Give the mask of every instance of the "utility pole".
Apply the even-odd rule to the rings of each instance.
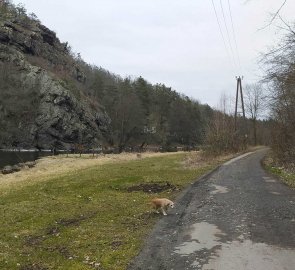
[[[236,96],[235,113],[235,131],[237,131],[237,121],[238,109],[239,93],[240,91],[241,102],[242,106],[242,110],[244,121],[244,123],[246,119],[245,114],[244,104],[243,95],[242,86],[242,82],[243,76],[242,79],[239,75],[239,77],[236,77],[237,83]]]

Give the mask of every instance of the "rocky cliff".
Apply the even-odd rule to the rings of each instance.
[[[33,20],[24,14],[20,15],[10,7],[6,12],[5,16],[0,17],[0,126],[0,148],[14,147],[61,148],[69,148],[78,143],[90,147],[97,146],[107,140],[110,121],[108,116],[100,105],[91,101],[83,91],[83,85],[87,79],[79,65],[79,61],[72,56],[67,43],[61,43],[54,33],[44,26],[37,20]]]

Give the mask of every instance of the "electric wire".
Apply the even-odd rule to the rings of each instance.
[[[230,17],[232,29],[233,37],[235,45],[237,57],[240,70],[241,70],[241,64],[239,52],[237,42],[236,34],[234,25],[233,20],[232,12],[231,9],[230,0],[228,0],[228,5]]]
[[[236,58],[234,53],[231,40],[228,28],[226,19],[224,10],[222,2],[222,0],[220,0],[220,5],[222,13],[222,15],[226,31],[230,50],[231,51],[235,67],[236,65],[237,67],[237,64],[235,58]]]
[[[217,12],[216,7],[214,3],[214,0],[211,0],[215,15],[219,28],[219,29],[223,42],[226,52],[227,55],[229,59],[231,64],[232,64],[232,60],[227,46],[226,43],[224,35],[222,29],[221,25]]]

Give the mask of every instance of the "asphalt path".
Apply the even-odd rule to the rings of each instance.
[[[187,269],[212,270],[295,270],[295,190],[290,189],[274,177],[265,172],[261,166],[261,160],[266,153],[267,149],[263,149],[253,153],[249,153],[227,162],[208,175],[197,181],[187,188],[176,202],[176,207],[168,212],[168,216],[163,217],[157,224],[141,252],[130,265],[129,270],[183,270]]]

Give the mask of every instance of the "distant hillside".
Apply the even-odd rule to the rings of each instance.
[[[132,80],[128,78],[124,79],[101,68],[86,64],[79,55],[75,55],[67,43],[61,43],[54,32],[43,26],[34,14],[27,15],[24,6],[14,6],[8,1],[0,1],[0,148],[14,147],[59,148],[71,148],[76,144],[92,147],[111,145],[121,148],[138,145],[155,144],[164,146],[177,145],[194,145],[202,143],[203,137],[207,123],[213,111],[209,106],[200,104],[174,91],[162,84],[152,85],[142,78]]]

